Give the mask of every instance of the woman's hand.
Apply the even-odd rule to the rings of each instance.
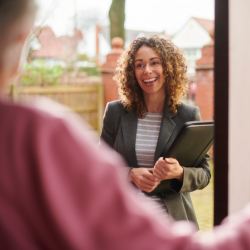
[[[152,191],[159,185],[160,181],[158,178],[153,175],[153,168],[133,168],[130,172],[130,180],[134,182],[135,185],[141,190],[149,193],[150,192]]]
[[[153,169],[153,175],[157,178],[161,180],[170,179],[177,179],[182,182],[183,182],[183,173],[184,171],[177,160],[172,158],[165,158],[165,160],[164,161],[162,157],[160,158],[159,158],[155,165]]]

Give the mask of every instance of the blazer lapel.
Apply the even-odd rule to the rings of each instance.
[[[135,150],[136,134],[137,129],[138,117],[132,110],[131,112],[129,112],[121,118],[122,129],[124,144],[125,149],[127,157],[128,162],[131,167],[138,167],[137,162]]]
[[[162,122],[161,126],[158,140],[155,153],[154,162],[156,162],[159,158],[160,157],[162,152],[166,146],[174,130],[176,125],[172,119],[172,117],[176,116],[176,115],[172,113],[166,103],[167,100],[165,102],[165,108],[163,113]],[[167,97],[165,98],[167,99]]]

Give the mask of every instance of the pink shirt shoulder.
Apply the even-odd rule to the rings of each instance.
[[[59,116],[54,116],[45,112],[18,105],[13,105],[0,102],[0,208],[0,240],[2,249],[61,249],[92,249],[112,250],[121,249],[143,249],[147,250],[158,249],[224,249],[231,250],[250,249],[250,211],[249,207],[232,222],[227,222],[208,240],[191,238],[193,231],[187,223],[183,222],[174,223],[170,222],[164,225],[154,217],[137,202],[133,191],[121,173],[124,163],[117,154],[108,149],[97,150],[95,142],[88,135],[84,127],[74,125]]]

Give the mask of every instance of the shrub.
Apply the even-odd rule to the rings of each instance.
[[[25,65],[23,73],[21,75],[21,84],[24,85],[39,85],[43,86],[48,85],[56,85],[59,77],[61,76],[63,72],[62,67],[58,65],[51,67],[47,66],[45,60],[36,60],[36,62],[31,64],[27,64]]]

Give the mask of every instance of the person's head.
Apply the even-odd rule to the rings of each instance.
[[[154,85],[155,80],[155,89],[149,91],[162,91],[167,97],[167,103],[170,108],[171,112],[176,113],[177,111],[177,106],[180,105],[180,100],[183,95],[184,97],[187,87],[188,79],[186,75],[187,71],[187,63],[182,51],[169,40],[164,39],[157,36],[153,36],[149,38],[141,37],[133,41],[120,57],[116,70],[114,79],[118,85],[118,92],[123,104],[129,111],[134,110],[140,117],[144,117],[144,97],[147,92],[147,85],[150,85],[146,80],[153,81],[151,85]]]
[[[33,25],[36,8],[35,0],[0,0],[0,32],[1,36],[0,43],[0,88],[3,88],[3,86],[6,82],[8,80],[15,75],[18,69],[23,47]]]

